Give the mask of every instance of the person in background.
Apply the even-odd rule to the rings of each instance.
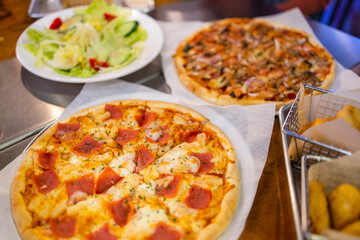
[[[297,7],[301,10],[303,14],[311,16],[313,16],[317,15],[322,12],[327,5],[330,1],[331,0],[263,0],[266,2],[274,5],[278,8],[282,10],[287,10],[292,8]]]

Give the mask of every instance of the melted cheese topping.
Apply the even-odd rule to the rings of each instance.
[[[169,222],[166,212],[162,209],[157,209],[150,206],[145,206],[138,211],[131,220],[126,226],[124,230],[123,237],[126,239],[145,239],[143,238],[150,235],[153,233],[155,225],[160,221],[165,223]]]
[[[126,169],[128,173],[127,175],[133,172],[134,172],[136,166],[134,162],[133,161],[135,157],[135,153],[128,153],[130,154],[125,154],[112,160],[110,163],[110,165],[116,172],[116,169],[120,169],[124,170]],[[120,172],[123,173],[123,171]]]
[[[23,195],[27,208],[34,215],[34,229],[40,233],[48,236],[52,234],[48,227],[49,218],[56,218],[62,216],[76,218],[76,231],[72,239],[78,239],[99,229],[104,223],[108,223],[110,231],[118,238],[125,239],[147,239],[154,231],[156,224],[163,222],[175,228],[187,238],[196,238],[197,234],[220,212],[219,207],[224,196],[227,185],[225,179],[214,175],[202,174],[196,176],[201,164],[199,159],[191,155],[192,152],[201,153],[212,152],[214,167],[208,174],[216,173],[225,176],[228,162],[228,157],[226,151],[216,133],[209,130],[205,133],[198,134],[196,141],[189,143],[183,142],[183,136],[189,131],[205,129],[203,123],[190,115],[172,110],[159,108],[149,109],[144,106],[130,106],[122,105],[123,119],[109,119],[109,115],[103,108],[94,112],[89,111],[83,116],[69,118],[69,122],[74,123],[79,122],[81,126],[76,139],[58,141],[52,134],[43,148],[34,147],[29,155],[35,167],[29,170],[26,189]],[[65,181],[78,178],[91,172],[95,178],[95,182],[108,166],[122,178],[116,183],[100,194],[85,194],[80,190],[74,192],[69,198],[66,192]],[[39,193],[31,177],[32,174],[41,174],[44,170],[39,165],[36,152],[40,150],[51,152],[58,152],[59,156],[53,168],[59,178],[60,183],[58,187],[44,195]],[[202,210],[192,209],[186,205],[185,201],[192,183],[212,191],[213,197],[208,208]],[[117,225],[108,207],[110,202],[118,201],[128,196],[133,211],[124,227]],[[139,172],[135,172],[137,164],[135,149],[141,145],[146,146],[156,159]],[[88,135],[103,145],[92,154],[86,155],[75,152],[71,149],[80,143]],[[181,178],[176,195],[172,197],[161,197],[157,195],[156,186],[171,187],[170,184],[174,178],[173,174],[179,174]],[[115,139],[119,128],[138,130],[138,135],[135,140],[122,145],[116,143]],[[145,109],[157,113],[157,117],[145,130],[139,127],[134,117],[143,113]],[[153,141],[159,137],[155,129],[161,126],[166,126],[170,136],[167,142],[160,143],[148,142],[146,133],[151,132]]]
[[[162,157],[158,159],[155,163],[157,170],[161,173],[173,174],[180,173],[196,173],[200,166],[200,160],[195,157],[189,156],[191,147],[196,144],[192,144],[184,143],[169,151]]]

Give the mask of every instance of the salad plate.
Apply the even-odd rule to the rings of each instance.
[[[144,42],[141,52],[137,58],[127,65],[120,68],[109,71],[102,71],[102,70],[91,76],[86,78],[78,76],[73,76],[61,74],[47,64],[36,65],[37,57],[27,50],[25,46],[30,44],[32,42],[27,33],[28,29],[34,29],[40,32],[44,32],[44,28],[48,29],[56,18],[65,19],[73,17],[75,8],[70,8],[50,14],[45,17],[38,20],[29,26],[20,36],[17,42],[16,49],[16,56],[24,68],[36,75],[46,79],[60,82],[75,83],[87,83],[104,81],[118,78],[132,73],[142,68],[154,60],[161,50],[164,40],[163,34],[161,28],[155,20],[149,16],[137,10],[132,10],[125,8],[124,9],[131,11],[131,16],[126,20],[131,21],[135,21],[147,32],[147,37]],[[87,7],[79,7],[83,9]]]

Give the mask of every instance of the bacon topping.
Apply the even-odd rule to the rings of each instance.
[[[177,240],[181,239],[182,235],[177,229],[162,222],[159,222],[157,225],[155,230],[151,237],[148,239],[153,240]]]
[[[137,166],[136,168],[136,172],[138,172],[140,171],[152,163],[155,159],[155,157],[150,150],[143,145],[142,145],[138,147],[135,152],[135,157],[134,162]]]
[[[95,191],[97,195],[106,191],[123,178],[115,172],[111,167],[107,166],[105,169],[98,178],[96,184],[96,189]]]
[[[58,152],[52,152],[39,151],[38,154],[38,159],[39,163],[42,168],[49,169],[53,167],[58,158],[59,154]]]
[[[194,185],[192,185],[189,191],[189,195],[186,197],[185,202],[186,203],[188,207],[196,209],[204,209],[209,206],[209,204],[212,198],[212,194],[210,190],[202,188],[198,186]]]
[[[74,203],[74,202],[78,202],[85,199],[88,195],[90,195],[94,194],[94,188],[95,182],[93,172],[75,179],[65,181],[66,191],[69,198],[69,202]],[[74,199],[74,196],[76,196],[76,199]]]
[[[142,115],[137,115],[136,114],[135,119],[140,127],[143,129],[144,129],[149,125],[156,119],[157,115],[155,112],[151,112],[145,111],[146,112]]]
[[[199,159],[200,163],[200,166],[198,170],[198,173],[206,173],[213,169],[214,167],[214,163],[211,162],[212,157],[213,159],[213,154],[212,152],[209,152],[205,153],[192,153],[189,155],[194,156]]]
[[[129,142],[133,140],[138,134],[138,130],[126,129],[118,129],[118,133],[115,139],[116,142],[120,144],[124,144]]]
[[[50,219],[50,228],[55,237],[69,238],[73,236],[75,232],[76,226],[76,219],[72,218],[57,218],[53,219]]]
[[[113,202],[109,203],[110,211],[117,225],[123,227],[127,224],[128,220],[129,217],[133,214],[133,210],[131,205],[130,203],[131,197],[129,196],[125,197],[124,197],[118,201]]]
[[[162,185],[158,185],[155,187],[155,191],[156,195],[164,197],[175,197],[175,196],[177,193],[179,188],[179,184],[181,179],[181,176],[179,175],[171,175],[169,176],[165,176],[163,179],[165,180],[163,184]],[[172,177],[172,181],[170,182],[166,181],[168,177]]]
[[[105,107],[105,111],[109,112],[111,116],[110,117],[109,119],[121,119],[123,116],[123,114],[119,106],[118,105],[114,105],[106,104]]]
[[[110,231],[107,223],[106,223],[98,230],[91,234],[87,235],[87,240],[115,240],[117,239]]]
[[[72,148],[72,149],[75,153],[83,156],[87,156],[90,155],[100,148],[102,147],[103,143],[101,143],[92,138],[91,136],[87,135],[81,142]]]
[[[59,179],[57,175],[53,169],[49,169],[51,170],[46,170],[42,173],[38,175],[33,175],[33,179],[37,187],[39,193],[44,193],[44,194],[49,192],[58,187],[59,183],[60,183]]]
[[[61,124],[63,123],[58,123],[57,125],[55,135],[54,133],[55,138],[59,139],[60,140],[72,140],[76,139],[76,133],[80,128],[80,123],[69,123]]]
[[[170,136],[169,132],[168,131],[167,132],[168,128],[165,124],[165,126],[161,126],[157,128],[153,129],[147,129],[146,128],[145,133],[147,140],[153,143],[166,143],[168,140]]]
[[[188,143],[191,143],[197,140],[197,135],[203,132],[200,130],[192,130],[187,132],[186,132],[184,136],[184,141]]]

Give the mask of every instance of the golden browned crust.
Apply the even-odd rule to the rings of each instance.
[[[53,132],[55,128],[53,126],[40,137],[36,140],[31,148],[28,152],[24,160],[18,170],[12,182],[10,191],[12,211],[13,217],[19,233],[23,240],[38,239],[45,239],[41,236],[27,233],[31,230],[32,218],[32,213],[27,209],[22,193],[23,195],[25,191],[26,181],[26,170],[31,169],[34,164],[35,159],[33,157],[36,150],[41,149],[46,145]]]
[[[25,177],[26,165],[30,163],[29,162],[25,160],[19,170],[12,183],[11,188],[11,198],[12,212],[14,220],[18,229],[19,234],[21,235],[23,239],[27,239],[25,238],[24,238],[23,234],[27,229],[31,227],[32,217],[30,213],[27,209],[23,198],[21,194],[18,193],[24,193],[26,181]]]
[[[211,121],[201,114],[187,107],[172,103],[156,101],[147,101],[134,99],[109,102],[101,104],[84,109],[58,122],[65,123],[72,118],[86,115],[87,114],[104,108],[106,104],[118,104],[136,106],[140,105],[152,108],[164,108],[188,114],[204,123],[204,127],[214,131],[221,141],[227,153],[229,160],[225,177],[228,185],[231,187],[224,197],[221,204],[221,211],[213,221],[205,228],[201,231],[198,239],[214,239],[219,236],[229,223],[235,210],[238,201],[240,185],[240,177],[237,165],[236,155],[229,139],[219,128],[209,122]],[[44,148],[53,134],[55,133],[57,124],[55,124],[38,137],[29,150],[23,162],[17,171],[11,186],[11,202],[13,217],[19,233],[22,239],[29,240],[50,239],[44,236],[38,231],[31,227],[33,219],[32,214],[27,208],[23,196],[26,185],[26,171],[32,168],[36,163],[36,152]]]
[[[229,160],[225,177],[228,185],[232,187],[225,195],[222,201],[221,205],[221,209],[219,213],[215,219],[207,226],[201,231],[198,237],[198,240],[216,239],[227,227],[232,218],[236,208],[238,201],[240,189],[240,182],[241,184],[240,176],[237,164],[236,154],[229,138],[216,126],[210,123],[205,126],[214,131],[221,140],[222,144],[226,151],[228,156]]]
[[[174,62],[179,78],[182,83],[186,88],[197,96],[211,103],[222,106],[238,104],[241,105],[256,105],[261,104],[276,103],[276,110],[279,110],[283,105],[294,102],[293,100],[287,101],[272,101],[257,99],[250,99],[244,98],[240,99],[231,97],[227,94],[222,94],[217,91],[203,85],[189,77],[186,70],[183,66],[184,64],[184,60],[182,57],[182,51],[189,40],[190,40],[200,32],[209,28],[210,25],[197,31],[181,41],[174,55]],[[300,33],[308,38],[312,45],[318,48],[324,48],[320,43],[314,40],[312,36],[305,32],[295,28],[281,24],[257,19],[254,21],[261,23],[284,29],[286,29]],[[321,85],[318,87],[327,90],[331,87],[333,80],[334,82],[336,68],[335,61],[330,54],[326,50],[326,53],[330,60],[329,74],[322,81]],[[227,19],[221,20],[225,25],[230,22],[236,20],[236,18],[231,18]]]

